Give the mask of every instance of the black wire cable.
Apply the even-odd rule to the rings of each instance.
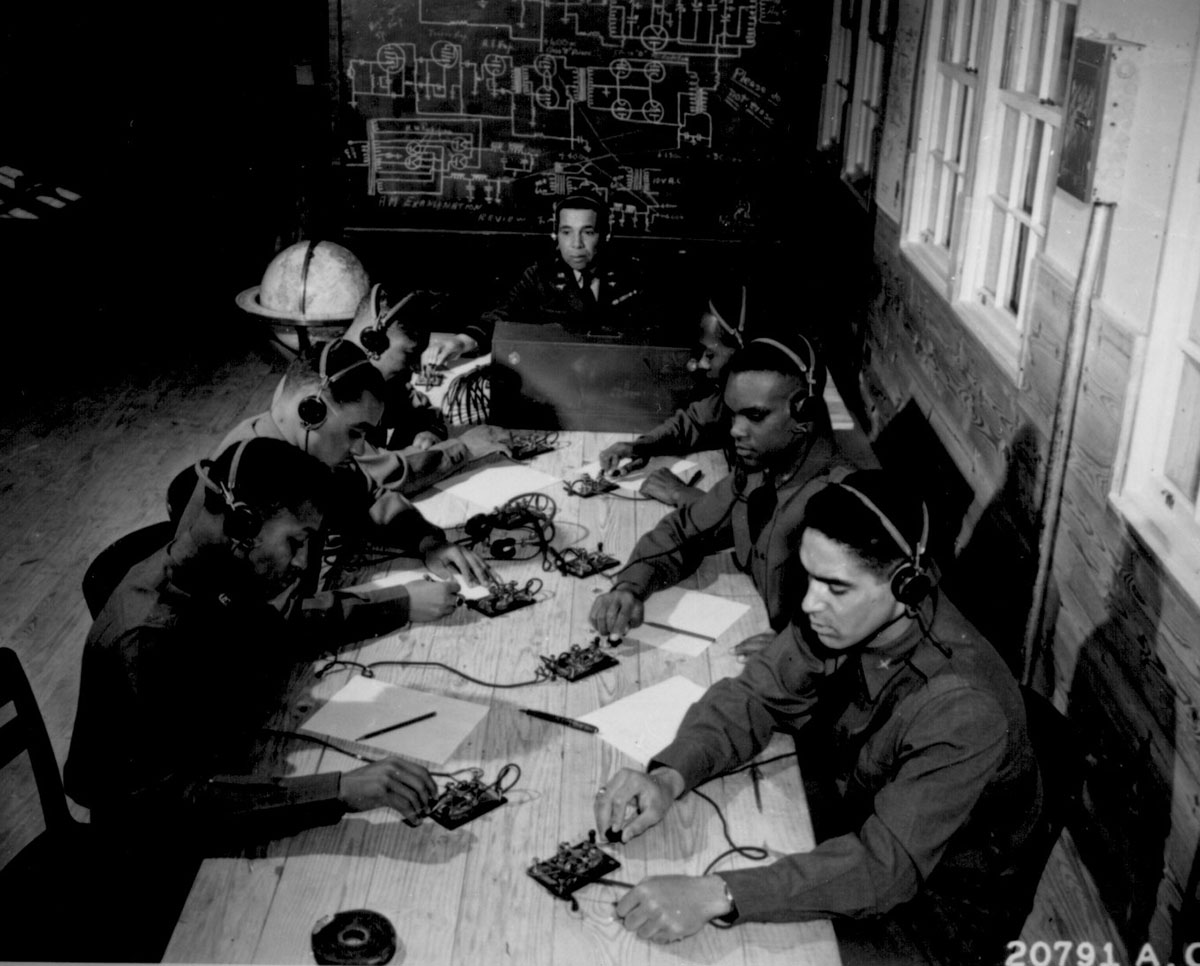
[[[543,675],[527,681],[508,683],[489,682],[474,677],[458,669],[444,663],[435,661],[405,660],[384,660],[367,663],[333,658],[316,670],[315,676],[321,678],[332,671],[349,668],[357,668],[364,677],[375,678],[374,668],[382,666],[402,666],[435,667],[443,669],[481,686],[497,689],[507,689],[525,687],[540,683],[546,679]]]
[[[720,806],[712,798],[694,787],[693,792],[712,806],[716,812],[721,825],[723,836],[729,847],[711,860],[702,871],[701,876],[707,876],[724,859],[732,855],[739,855],[752,861],[764,861],[770,857],[769,851],[764,847],[739,845],[733,841],[726,818]],[[733,928],[734,923],[711,919],[709,924],[719,929]],[[756,766],[761,763],[755,762],[751,765]]]

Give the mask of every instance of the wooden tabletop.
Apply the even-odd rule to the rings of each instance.
[[[478,765],[490,781],[508,761],[520,765],[521,777],[505,805],[451,832],[427,819],[418,829],[407,826],[391,810],[349,814],[340,823],[272,842],[246,857],[212,858],[204,861],[164,959],[170,962],[312,963],[311,932],[318,919],[341,910],[369,907],[391,920],[400,941],[394,964],[541,964],[728,963],[830,966],[840,963],[829,923],[748,924],[724,931],[709,927],[679,943],[660,947],[639,940],[612,917],[617,887],[590,886],[578,892],[578,913],[525,874],[532,861],[553,856],[560,842],[579,842],[593,826],[593,792],[615,769],[635,763],[594,735],[529,718],[517,710],[526,707],[576,717],[677,674],[704,685],[739,671],[731,647],[745,636],[767,629],[765,611],[749,580],[723,555],[709,559],[684,585],[750,603],[750,611],[697,658],[625,643],[613,651],[620,665],[578,682],[553,681],[509,690],[478,686],[438,668],[387,667],[376,670],[380,680],[485,704],[489,712],[446,763],[424,763],[440,773]],[[340,653],[344,658],[440,660],[487,682],[511,682],[532,679],[539,657],[592,641],[586,619],[593,599],[610,585],[602,576],[580,579],[544,573],[537,559],[493,564],[502,580],[545,579],[538,604],[494,619],[463,608],[441,622],[416,625]],[[775,856],[812,848],[811,828],[794,757],[762,768],[760,812],[747,772],[710,782],[701,789],[720,804],[737,844],[764,846]],[[622,866],[612,877],[634,883],[651,874],[698,874],[727,847],[715,809],[695,794],[687,794],[660,825],[630,843],[607,847]],[[597,545],[625,560],[639,535],[669,511],[656,501],[569,497],[560,487],[547,489],[558,505],[556,547]],[[353,769],[361,764],[344,753],[280,739],[264,747],[264,763],[290,775]],[[304,667],[278,726],[294,730],[356,672],[344,669],[319,678]],[[593,458],[618,434],[563,433],[555,452],[536,458],[532,466],[562,478]],[[725,472],[718,453],[697,454],[706,489]],[[792,743],[779,735],[762,757],[790,752]],[[717,869],[754,866],[734,856]],[[491,507],[463,506],[463,517]]]

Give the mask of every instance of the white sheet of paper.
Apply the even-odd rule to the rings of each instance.
[[[368,739],[364,743],[389,752],[440,764],[445,762],[487,713],[487,706],[402,687],[357,674],[300,726],[305,730],[357,742],[363,734],[436,710],[435,717]]]
[[[389,571],[372,577],[362,583],[339,589],[345,592],[369,595],[370,591],[417,582],[427,579],[438,581],[447,579],[434,574],[417,561],[411,561]],[[459,594],[466,600],[476,600],[488,596],[491,591],[483,584],[468,584],[464,578],[456,577],[459,587]]]
[[[705,688],[682,676],[674,676],[666,680],[585,715],[579,719],[599,727],[600,737],[644,767],[654,755],[667,746],[674,737],[688,708],[704,694]]]
[[[715,641],[750,609],[750,605],[718,596],[676,587],[655,593],[645,602],[643,618],[646,622]]]
[[[486,466],[470,470],[434,486],[443,493],[468,502],[486,510],[500,506],[512,498],[525,493],[539,491],[562,483],[560,479],[528,466],[507,464],[496,466]]]

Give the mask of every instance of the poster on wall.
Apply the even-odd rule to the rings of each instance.
[[[890,73],[887,81],[886,118],[881,135],[875,189],[877,208],[899,223],[902,214],[905,167],[913,113],[913,103],[922,29],[924,3],[920,0],[898,0],[899,5]]]

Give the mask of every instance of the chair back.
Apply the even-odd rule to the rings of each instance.
[[[15,713],[6,720],[0,727],[0,768],[5,767],[23,752],[27,752],[35,780],[47,831],[57,832],[76,824],[69,811],[57,762],[44,721],[28,680],[17,655],[10,647],[0,647],[0,710],[11,704]]]
[[[82,584],[84,598],[93,619],[98,615],[116,587],[132,567],[166,545],[174,537],[175,525],[169,521],[162,521],[131,532],[113,542],[94,559],[85,573]]]
[[[1042,820],[1028,847],[1027,859],[1023,864],[1027,878],[1024,887],[1030,910],[1045,866],[1067,822],[1077,807],[1082,784],[1083,758],[1079,737],[1068,719],[1054,707],[1051,701],[1027,687],[1021,686],[1029,735],[1042,778],[1043,796]]]

